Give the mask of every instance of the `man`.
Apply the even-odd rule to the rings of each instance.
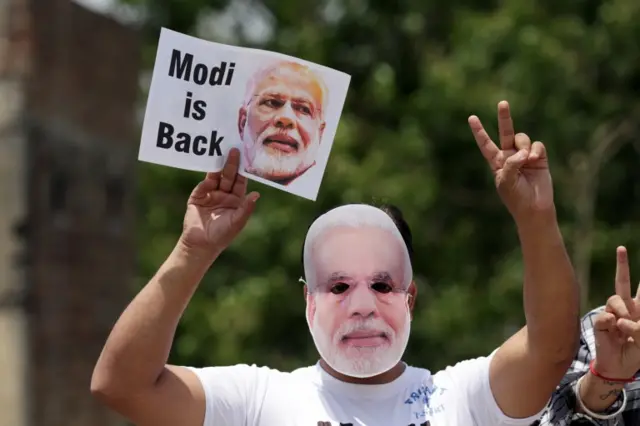
[[[640,425],[640,352],[640,285],[635,296],[631,296],[631,282],[626,248],[620,246],[617,250],[617,264],[615,282],[616,294],[608,299],[607,305],[596,308],[583,317],[580,347],[571,367],[559,387],[541,420],[540,425],[600,425],[604,426],[623,425]]]
[[[232,150],[222,173],[211,173],[195,188],[188,202],[183,233],[172,254],[118,320],[95,367],[91,388],[101,401],[139,425],[159,426],[294,425],[361,425],[372,426],[447,425],[472,426],[528,425],[539,417],[572,360],[578,337],[578,294],[573,272],[556,220],[550,178],[544,146],[521,133],[515,135],[507,102],[501,102],[498,109],[501,149],[493,143],[475,115],[468,119],[479,147],[494,173],[498,191],[516,223],[524,257],[524,300],[527,325],[489,356],[463,361],[436,374],[400,362],[409,338],[412,311],[417,290],[412,273],[410,232],[401,217],[367,205],[345,205],[332,210],[318,218],[309,228],[303,250],[305,281],[306,319],[321,359],[316,365],[287,373],[264,367],[242,365],[202,368],[186,368],[166,364],[177,322],[205,272],[245,225],[259,196],[255,192],[245,195],[247,179],[238,175],[239,151]],[[549,311],[549,305],[564,307]]]
[[[294,62],[278,62],[257,71],[248,83],[245,99],[239,111],[238,120],[239,133],[243,143],[243,152],[246,163],[246,172],[283,185],[289,184],[315,165],[316,157],[325,127],[324,119],[327,94],[327,89],[321,77],[308,67]]]

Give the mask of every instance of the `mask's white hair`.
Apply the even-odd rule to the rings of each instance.
[[[307,285],[312,292],[316,286],[313,265],[313,246],[323,234],[336,227],[350,227],[355,228],[374,227],[388,231],[398,240],[405,260],[403,289],[407,289],[411,283],[413,275],[410,257],[404,240],[392,218],[385,212],[379,208],[364,204],[348,204],[333,209],[316,219],[310,227],[307,233],[304,245],[303,254],[304,271]]]
[[[256,89],[261,82],[267,77],[273,74],[277,74],[281,71],[287,69],[300,75],[308,77],[312,81],[317,84],[320,89],[321,97],[315,106],[319,113],[318,117],[322,120],[324,119],[325,111],[328,100],[329,91],[323,77],[317,71],[306,65],[289,60],[280,60],[265,65],[255,71],[247,81],[243,105],[248,109],[256,94]]]

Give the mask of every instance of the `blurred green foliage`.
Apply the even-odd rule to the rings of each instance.
[[[497,101],[509,99],[517,129],[545,142],[550,155],[559,216],[566,242],[584,288],[583,310],[604,303],[613,290],[616,245],[628,245],[635,280],[640,277],[640,61],[640,3],[636,0],[512,0],[494,1],[462,0],[318,0],[312,3],[293,0],[128,0],[148,8],[146,66],[152,67],[160,25],[225,43],[275,50],[329,66],[352,75],[351,87],[320,193],[315,203],[252,182],[250,188],[263,194],[248,227],[210,270],[180,323],[171,362],[194,365],[219,365],[249,362],[288,370],[313,362],[317,356],[305,322],[301,283],[300,249],[307,228],[317,214],[340,203],[379,200],[395,203],[404,211],[414,233],[419,294],[407,361],[434,369],[467,357],[488,353],[524,323],[522,308],[522,264],[514,224],[494,191],[492,177],[469,132],[466,117],[476,113],[495,136]],[[170,251],[180,232],[186,199],[201,174],[140,163],[139,176],[139,285],[144,285]],[[563,309],[561,302],[548,309]]]

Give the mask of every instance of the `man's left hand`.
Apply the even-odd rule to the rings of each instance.
[[[498,104],[498,120],[500,149],[491,139],[477,116],[471,116],[468,121],[480,150],[490,166],[495,178],[495,182],[499,195],[516,221],[529,219],[533,215],[542,214],[554,211],[552,178],[550,174],[545,147],[542,142],[537,141],[532,143],[529,137],[523,133],[515,134],[508,102],[503,101]]]

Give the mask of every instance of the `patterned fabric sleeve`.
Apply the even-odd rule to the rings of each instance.
[[[599,307],[586,314],[581,321],[581,331],[580,346],[572,364],[553,395],[548,407],[540,421],[531,425],[534,426],[570,426],[585,425],[608,426],[620,426],[625,424],[621,415],[613,419],[605,420],[594,419],[584,414],[576,412],[577,403],[574,386],[579,378],[588,372],[590,363],[595,353],[595,340],[593,326],[593,318],[605,308]],[[609,409],[601,414],[615,413],[622,405],[622,399],[620,396]],[[633,407],[629,403],[630,397],[629,392],[627,410]]]

